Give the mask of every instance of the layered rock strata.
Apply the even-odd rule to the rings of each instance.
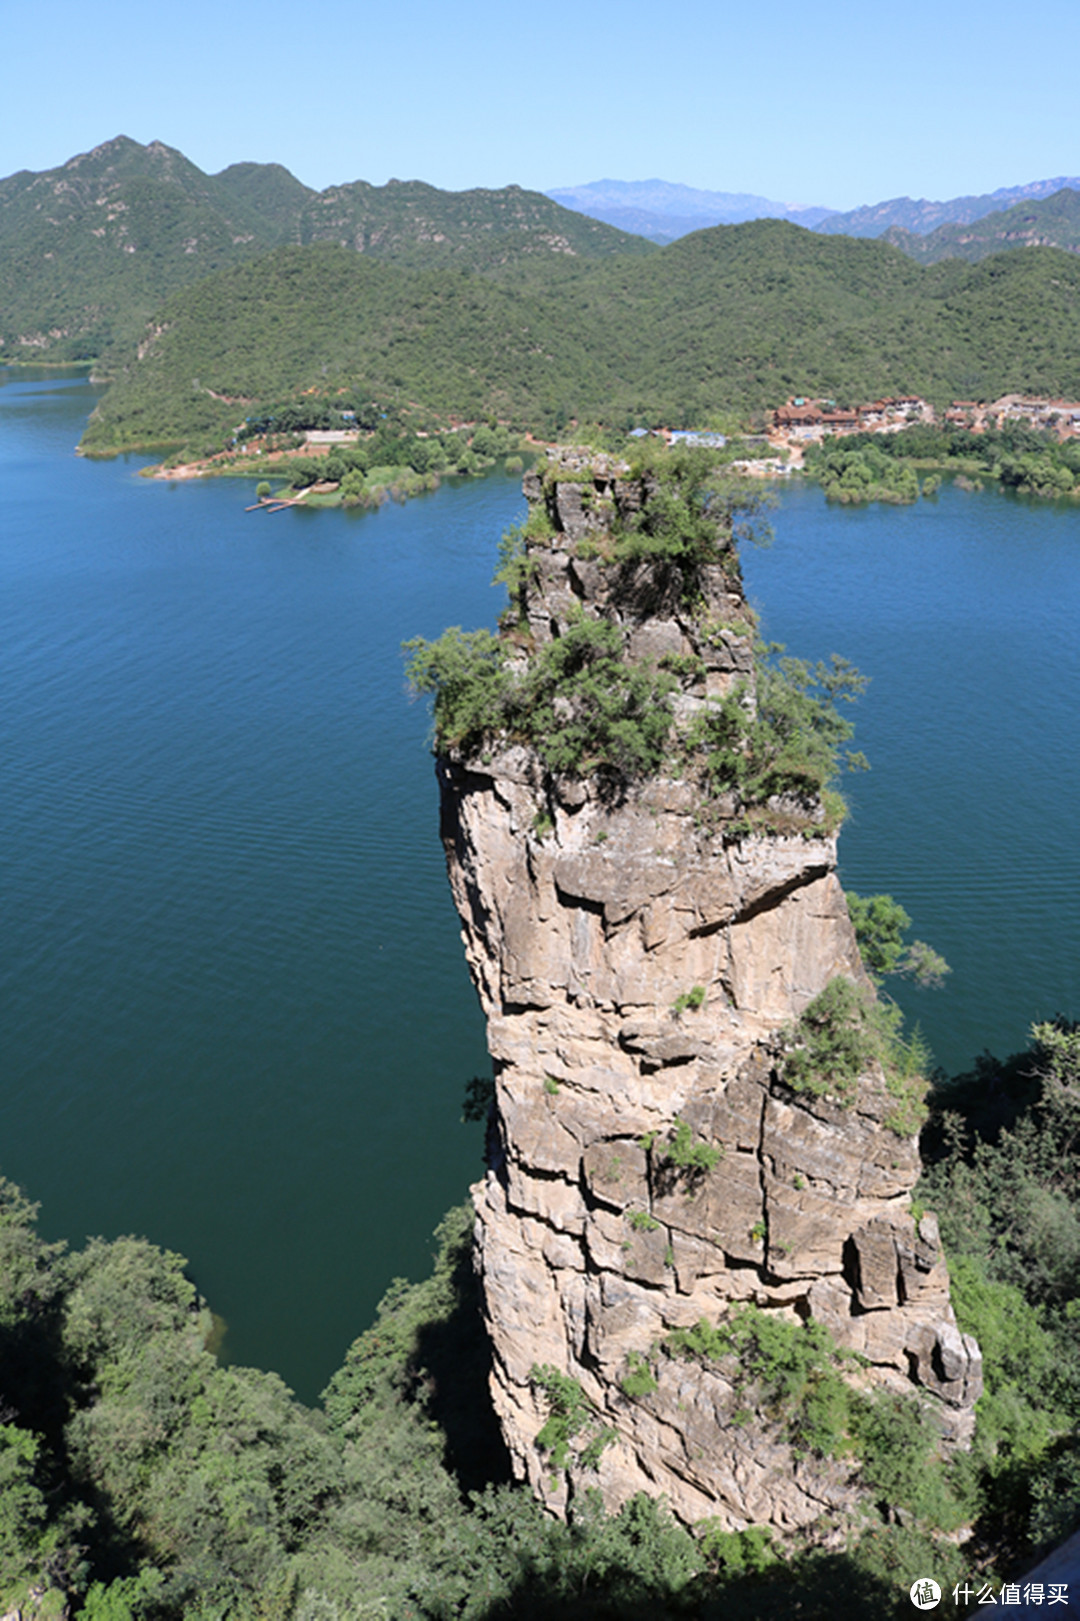
[[[610,1508],[640,1490],[664,1495],[687,1523],[710,1515],[732,1530],[763,1523],[791,1531],[851,1502],[850,1465],[795,1456],[768,1420],[746,1424],[741,1395],[724,1365],[655,1354],[670,1330],[719,1321],[736,1301],[823,1323],[868,1364],[858,1378],[930,1397],[947,1444],[967,1437],[980,1384],[978,1346],[957,1331],[935,1219],[910,1213],[918,1147],[885,1125],[894,1104],[881,1073],[864,1076],[851,1106],[794,1092],[780,1079],[778,1034],[835,975],[866,983],[820,808],[789,832],[732,835],[733,803],[704,805],[694,774],[646,779],[617,793],[588,778],[553,778],[531,746],[493,743],[480,757],[440,757],[442,832],[470,969],[485,1011],[495,1076],[491,1169],[475,1190],[477,1260],[494,1357],[493,1396],[516,1471],[558,1509],[578,1484],[599,1484]],[[679,725],[703,705],[734,690],[753,706],[752,632],[732,553],[701,571],[694,606],[684,608],[677,578],[649,563],[614,571],[596,543],[650,498],[650,485],[605,462],[565,463],[525,486],[551,534],[531,545],[522,658],[584,613],[622,625],[627,660],[697,660],[674,702]],[[530,1373],[540,1363],[573,1377],[615,1437],[594,1472],[554,1474],[536,1439],[549,1410]],[[718,1157],[710,1167],[680,1171],[662,1151],[682,1123]],[[620,1381],[647,1357],[657,1388],[629,1398]]]

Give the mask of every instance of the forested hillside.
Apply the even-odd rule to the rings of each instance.
[[[853,400],[912,390],[939,401],[1019,390],[1048,394],[1080,392],[1076,261],[1048,250],[995,257],[974,268],[955,262],[914,266],[910,259],[975,258],[1012,242],[1080,242],[1074,191],[923,238],[900,232],[894,245],[808,231],[776,219],[699,231],[663,248],[516,187],[449,194],[418,182],[352,183],[312,192],[279,165],[236,164],[211,177],[171,148],[119,138],[44,174],[16,173],[0,183],[0,357],[61,361],[95,357],[101,373],[118,380],[86,435],[87,448],[106,450],[151,443],[206,449],[220,445],[248,410],[307,391],[331,397],[342,390],[441,421],[494,416],[552,435],[572,420],[627,426],[639,422],[689,423],[768,410],[793,392]]]
[[[1072,252],[1080,252],[1080,191],[1064,188],[1046,199],[1027,202],[986,215],[973,224],[945,224],[926,235],[919,235],[899,227],[891,227],[883,237],[922,264],[933,264],[944,258],[959,258],[974,262],[1007,249],[1041,246],[1053,246]]]
[[[146,146],[121,136],[48,172],[20,172],[0,181],[0,358],[61,361],[100,357],[116,346],[133,345],[154,309],[172,292],[227,266],[251,259],[282,243],[339,242],[375,258],[422,266],[446,263],[491,271],[524,256],[633,254],[651,252],[652,244],[561,207],[543,195],[514,187],[449,194],[415,181],[375,187],[361,181],[318,193],[304,186],[279,164],[237,163],[212,177],[160,141]]]
[[[637,422],[697,425],[727,413],[761,413],[796,392],[858,401],[911,390],[943,403],[956,396],[992,398],[1010,389],[1055,395],[1080,391],[1080,263],[1050,248],[997,256],[973,267],[953,260],[924,270],[888,244],[822,236],[780,220],[706,230],[641,257],[532,259],[495,279],[451,270],[416,272],[326,246],[284,248],[178,293],[164,306],[90,422],[84,445],[99,452],[141,444],[187,444],[200,454],[223,443],[239,421],[264,404],[306,391],[331,398],[345,391],[437,419],[493,416],[552,435],[573,419],[627,427]]]
[[[238,165],[216,177],[207,176],[181,154],[157,142],[145,147],[122,136],[49,172],[15,174],[0,182],[0,354],[16,359],[72,360],[96,356],[115,343],[132,343],[153,311],[172,290],[294,237],[294,220],[309,192],[280,166]]]

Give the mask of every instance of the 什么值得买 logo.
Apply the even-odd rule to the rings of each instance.
[[[909,1591],[912,1604],[919,1610],[929,1610],[934,1608],[939,1604],[941,1597],[941,1587],[931,1578],[918,1578],[911,1586]]]

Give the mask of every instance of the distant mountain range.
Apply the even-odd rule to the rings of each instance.
[[[695,230],[759,218],[781,218],[831,234],[876,238],[898,229],[913,237],[925,236],[948,224],[967,225],[1008,208],[1010,204],[1035,203],[1067,188],[1080,191],[1080,178],[1063,176],[975,196],[964,196],[942,202],[898,198],[842,213],[822,206],[781,203],[751,194],[704,191],[660,180],[633,182],[607,180],[551,190],[546,195],[563,205],[620,228],[665,244]],[[897,244],[909,251],[908,244],[896,237]]]
[[[927,235],[918,235],[899,226],[892,226],[882,234],[882,239],[893,244],[922,264],[931,264],[946,258],[959,258],[975,261],[1010,248],[1041,246],[1053,246],[1075,253],[1080,252],[1080,188],[1080,182],[1074,182],[1050,196],[985,215],[971,223],[950,223],[941,225]]]
[[[660,180],[634,182],[604,180],[584,185],[551,190],[546,195],[563,206],[660,243],[673,241],[689,232],[720,224],[735,224],[761,218],[783,218],[814,229],[836,211],[822,207],[780,203],[752,194],[707,191]]]
[[[941,202],[900,198],[864,207],[845,213],[833,213],[816,228],[832,234],[877,237],[894,228],[900,228],[915,235],[924,236],[947,224],[969,224],[1014,204],[1048,198],[1063,189],[1080,189],[1080,178],[1060,176],[977,196],[964,196]]]

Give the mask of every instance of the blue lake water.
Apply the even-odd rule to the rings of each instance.
[[[279,1370],[305,1398],[315,1396],[393,1276],[426,1270],[432,1226],[480,1170],[479,1130],[459,1123],[463,1084],[486,1065],[482,1022],[470,987],[445,879],[425,714],[404,692],[399,644],[405,636],[494,622],[502,597],[489,586],[499,532],[525,508],[516,480],[494,475],[375,513],[243,513],[250,486],[224,481],[167,486],[138,478],[138,462],[85,463],[72,452],[96,393],[85,380],[0,373],[0,879],[4,900],[0,979],[5,1034],[0,1091],[0,1169],[42,1202],[47,1236],[140,1233],[188,1256],[200,1287],[228,1322],[230,1355]],[[873,678],[855,716],[873,771],[848,783],[854,813],[841,839],[843,877],[856,890],[894,892],[955,969],[944,992],[903,994],[945,1068],[958,1071],[985,1045],[1003,1053],[1022,1045],[1031,1019],[1080,1010],[1080,746],[1080,512],[949,490],[911,509],[829,510],[815,489],[784,491],[773,549],[745,558],[748,587],[771,635],[811,658],[842,651]]]
[[[1073,505],[1029,502],[998,492],[967,493],[950,487],[911,507],[831,508],[813,486],[783,492],[774,547],[744,559],[749,594],[762,612],[764,633],[814,660],[840,651],[872,678],[852,714],[872,769],[842,784],[853,810],[840,839],[841,879],[858,893],[890,892],[913,917],[913,933],[942,951],[953,970],[944,990],[932,992],[889,986],[910,1016],[918,1019],[938,1061],[950,1074],[963,1070],[984,1047],[1002,1055],[1025,1046],[1030,1023],[1062,1013],[1080,1019],[1080,514]]]

